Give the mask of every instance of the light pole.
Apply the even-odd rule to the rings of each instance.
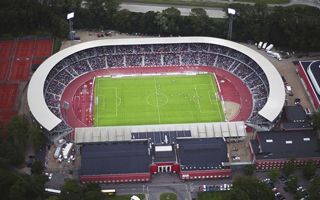
[[[74,12],[69,13],[67,15],[67,19],[69,22],[69,38],[70,40],[74,40],[74,34],[73,27],[73,23],[72,19],[74,18]]]
[[[229,22],[229,27],[228,32],[227,39],[231,40],[232,38],[232,33],[233,21],[233,17],[236,13],[235,9],[229,8],[228,7]]]

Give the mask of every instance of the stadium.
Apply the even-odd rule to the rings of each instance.
[[[150,180],[150,175],[162,172],[173,172],[179,174],[182,179],[216,178],[228,177],[231,173],[226,142],[246,138],[246,128],[251,127],[257,130],[270,130],[278,119],[285,102],[285,93],[282,79],[278,72],[270,62],[259,53],[243,45],[222,39],[205,37],[171,37],[169,38],[146,38],[97,40],[74,45],[55,54],[42,63],[30,81],[28,91],[28,104],[33,117],[53,140],[68,135],[81,146],[82,155],[80,177],[80,181],[117,182],[138,182]],[[105,152],[111,152],[107,156]]]

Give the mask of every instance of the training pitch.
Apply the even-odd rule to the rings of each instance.
[[[113,78],[96,78],[94,85],[94,126],[109,126],[132,125],[161,124],[190,123],[207,122],[215,122],[224,121],[224,114],[219,97],[215,80],[213,75],[209,74],[203,74],[201,75],[158,76],[131,77]]]

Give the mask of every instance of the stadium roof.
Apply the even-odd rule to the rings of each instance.
[[[151,158],[148,154],[148,141],[140,142],[132,142],[100,143],[90,143],[84,144],[81,148],[81,164],[80,175],[90,175],[111,174],[134,173],[138,173],[149,172],[149,166],[151,162]]]
[[[278,116],[281,111],[285,101],[285,93],[282,80],[280,75],[273,65],[266,58],[256,51],[238,43],[223,39],[206,37],[172,37],[166,38],[159,37],[155,38],[140,38],[112,39],[96,40],[82,43],[70,47],[56,53],[43,62],[33,75],[29,83],[29,85],[27,97],[30,110],[35,119],[45,128],[50,131],[62,121],[51,112],[46,104],[43,91],[46,78],[52,68],[60,61],[70,55],[82,50],[94,47],[104,46],[148,44],[163,44],[186,43],[204,43],[222,45],[239,51],[245,54],[255,61],[262,69],[266,75],[269,83],[269,88],[270,88],[268,100],[264,107],[259,112],[259,114],[270,121],[272,121]]]
[[[75,143],[97,142],[114,141],[137,140],[144,140],[149,139],[153,140],[152,136],[147,138],[148,137],[144,137],[134,138],[132,136],[139,132],[144,133],[148,132],[179,131],[191,131],[191,137],[196,138],[224,137],[242,137],[246,136],[246,134],[244,122],[216,122],[212,123],[201,123],[179,124],[146,125],[122,126],[94,127],[84,127],[75,129]],[[187,135],[179,137],[189,137]],[[168,138],[168,142],[173,141]]]
[[[227,146],[223,139],[224,138],[200,138],[198,139],[178,139],[177,142],[179,144],[179,148],[177,148],[178,159],[178,163],[180,163],[183,170],[210,170],[224,167],[221,163],[229,161],[227,155]]]
[[[285,132],[279,131],[274,132],[258,132],[257,135],[258,140],[252,141],[252,146],[257,159],[280,159],[303,158],[320,157],[320,151],[317,138],[315,132],[311,131],[289,131]]]

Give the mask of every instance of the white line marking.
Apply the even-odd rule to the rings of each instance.
[[[156,82],[155,76],[154,78],[155,88],[156,92],[155,90],[156,94],[155,93],[156,97],[157,106],[158,118],[158,123],[160,124],[161,123],[160,116],[159,106],[158,99],[158,92]]]

